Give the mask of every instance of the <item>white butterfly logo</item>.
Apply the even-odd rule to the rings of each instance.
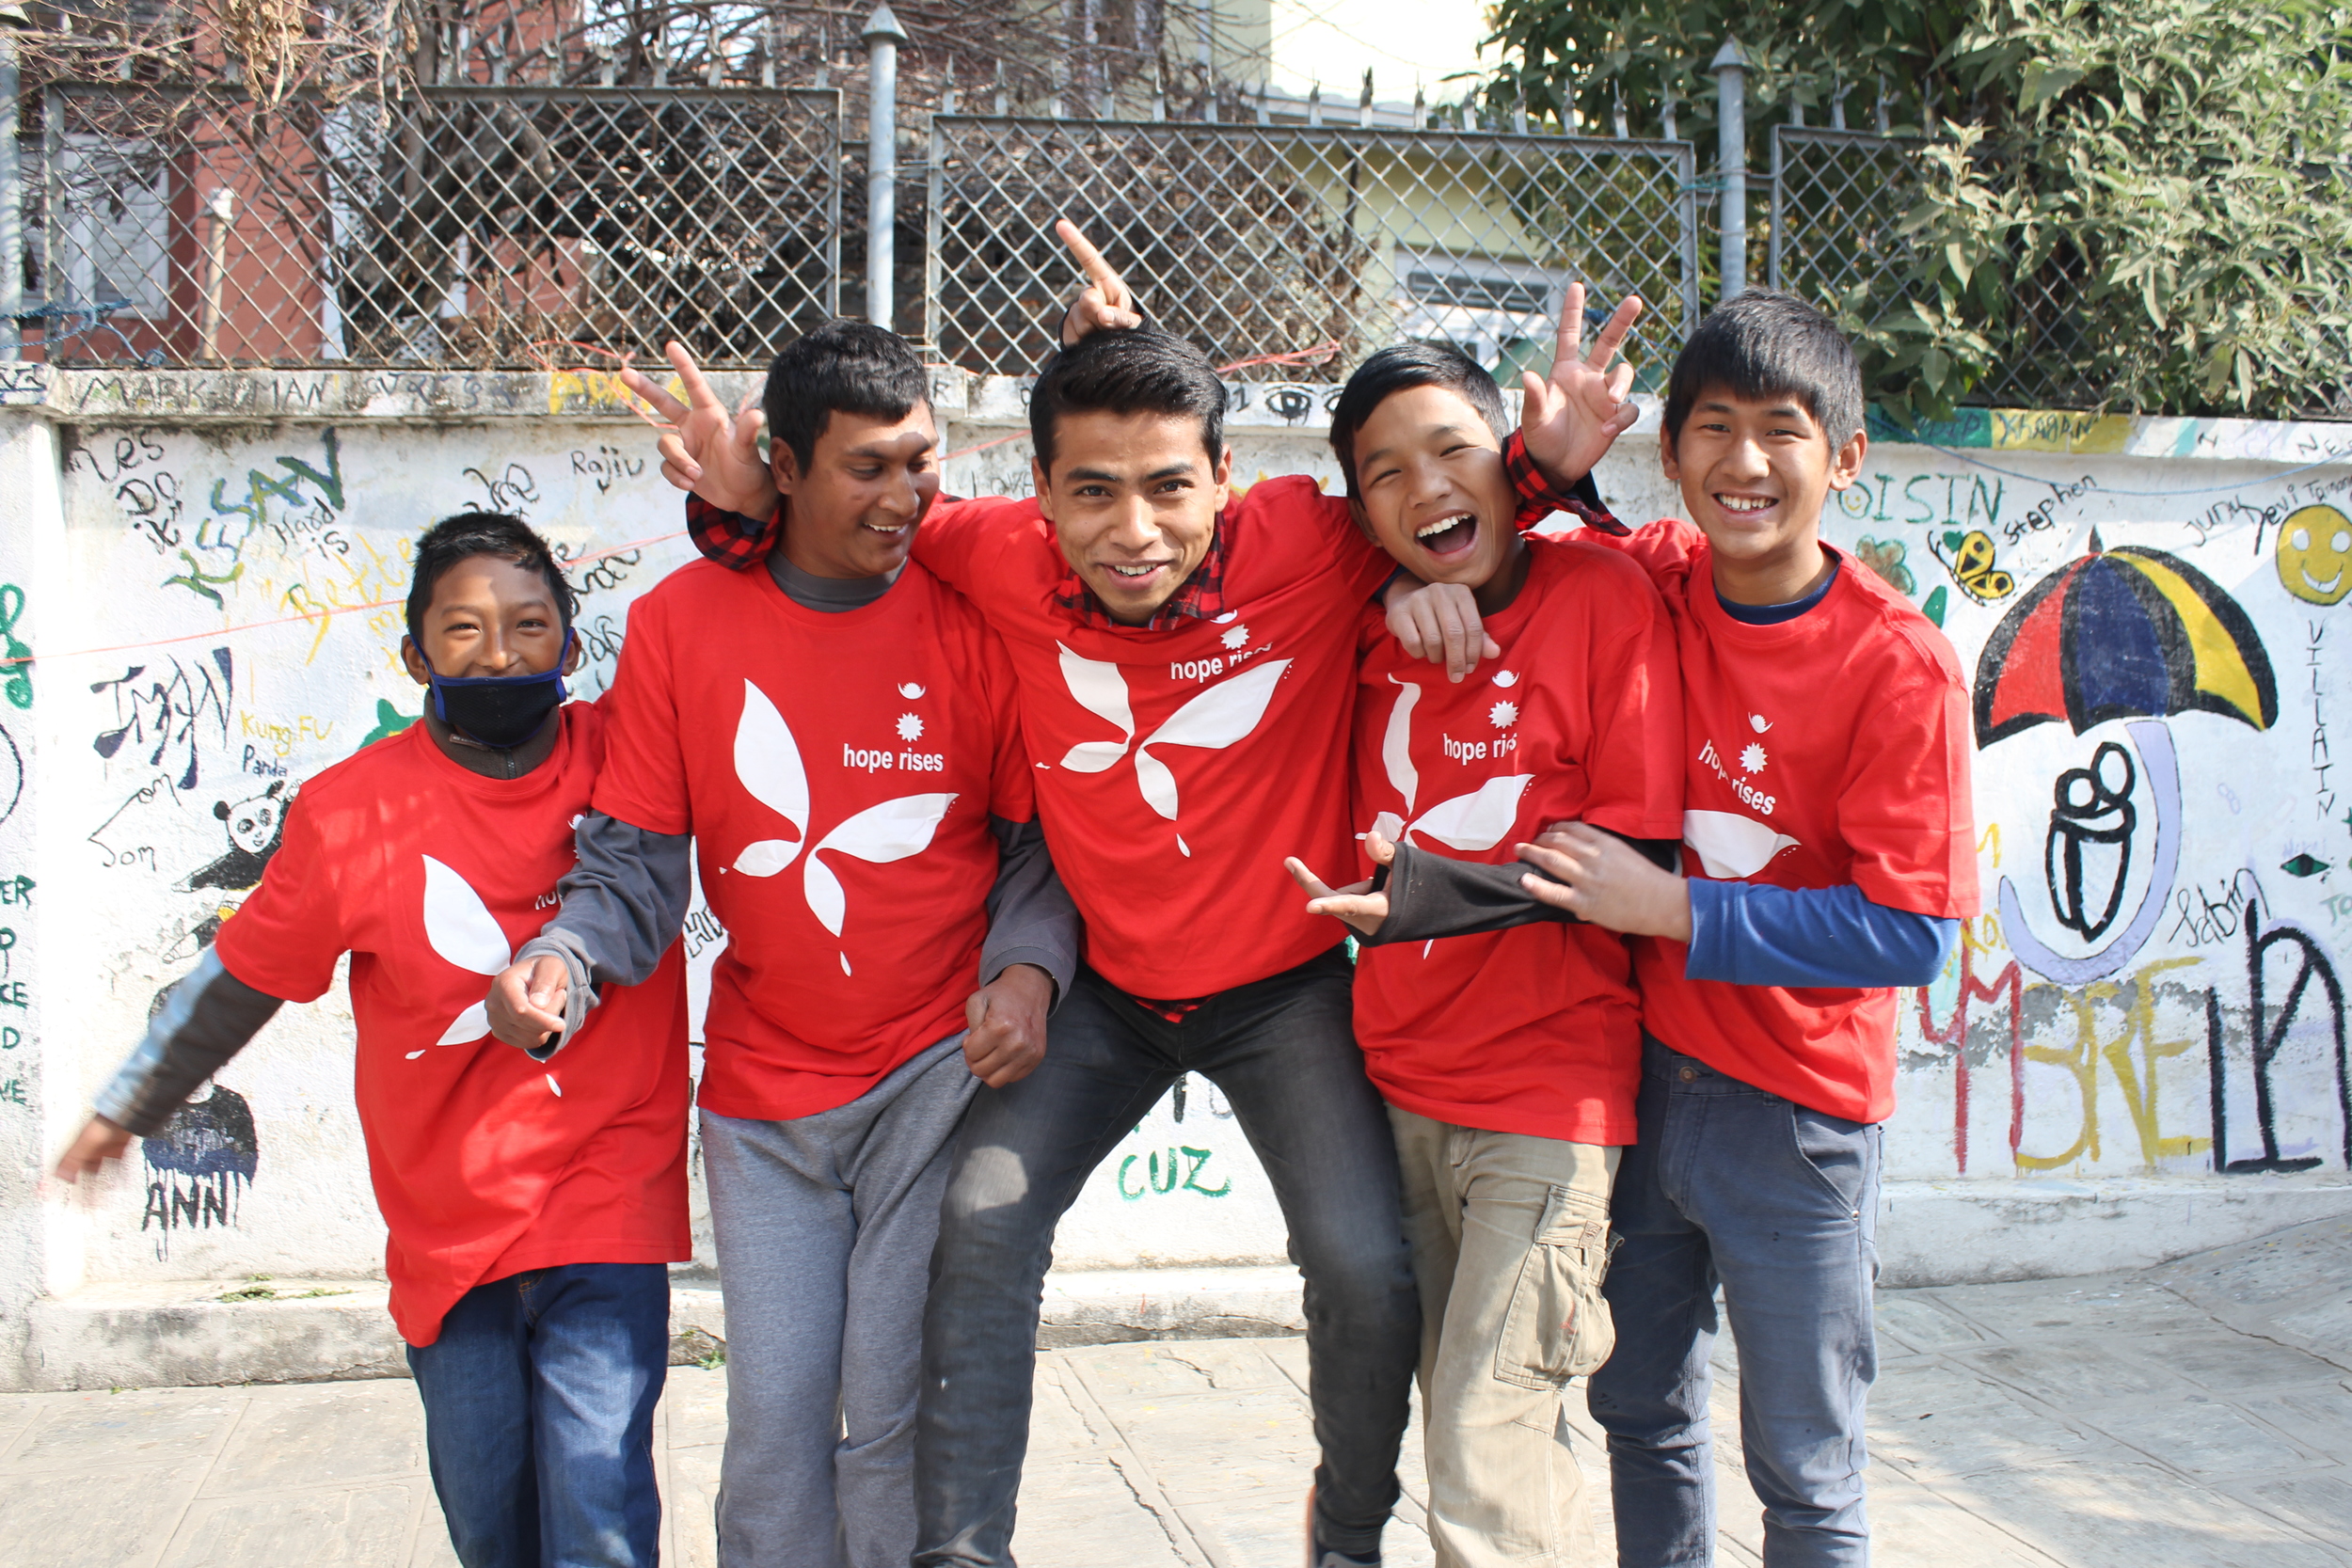
[[[1393,843],[1422,837],[1468,853],[1488,850],[1503,840],[1517,820],[1519,800],[1534,775],[1490,777],[1475,791],[1438,802],[1408,824],[1394,812],[1380,812],[1372,827]],[[1390,678],[1400,689],[1382,739],[1382,760],[1391,784],[1403,797],[1408,816],[1416,810],[1419,779],[1410,753],[1410,718],[1422,690],[1419,685]]]
[[[796,740],[776,705],[749,679],[735,742],[734,759],[737,775],[751,797],[784,817],[795,836],[762,840],[748,845],[736,858],[733,869],[755,878],[771,877],[787,869],[806,847],[810,809],[807,776]],[[835,873],[819,857],[830,852],[872,863],[887,863],[919,853],[928,847],[956,797],[952,792],[898,797],[854,814],[831,830],[809,850],[803,865],[803,894],[810,910],[836,939],[843,934],[847,913],[847,895]],[[839,958],[844,974],[853,973],[845,952]]]
[[[511,963],[511,949],[503,931],[475,890],[453,869],[431,856],[421,856],[424,872],[422,916],[429,943],[440,957],[456,967],[486,976],[496,976]],[[458,1044],[479,1039],[489,1033],[485,1000],[478,1000],[462,1011],[442,1033],[436,1045]],[[407,1053],[411,1060],[425,1053],[420,1051]]]
[[[1178,708],[1152,734],[1134,745],[1135,768],[1141,798],[1164,819],[1177,820],[1180,795],[1174,774],[1152,748],[1172,745],[1222,751],[1247,737],[1263,717],[1275,689],[1293,660],[1285,658],[1262,664],[1203,690]],[[1120,739],[1086,741],[1072,747],[1060,766],[1076,773],[1104,772],[1127,755],[1136,729],[1125,678],[1116,662],[1089,660],[1060,645],[1059,667],[1073,698],[1083,707],[1119,728]],[[1188,857],[1191,851],[1179,833],[1177,847]]]

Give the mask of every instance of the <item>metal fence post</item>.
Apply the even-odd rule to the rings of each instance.
[[[22,353],[18,319],[24,309],[24,195],[19,156],[20,80],[16,29],[30,25],[20,5],[0,5],[0,358],[18,358]]]
[[[1732,299],[1746,290],[1746,204],[1744,78],[1747,62],[1736,38],[1728,38],[1710,63],[1719,82],[1719,139],[1718,168],[1722,187],[1719,210],[1720,244],[1720,277],[1719,303]]]
[[[869,53],[869,115],[866,298],[868,322],[888,328],[893,327],[897,164],[896,131],[897,50],[908,38],[886,3],[878,5],[868,18],[862,35]]]

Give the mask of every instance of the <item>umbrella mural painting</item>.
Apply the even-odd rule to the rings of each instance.
[[[2206,711],[2266,731],[2279,715],[2276,682],[2266,655],[2245,611],[2217,584],[2175,556],[2137,546],[2105,549],[2094,531],[2088,554],[2036,583],[2004,617],[1979,657],[1974,689],[1974,717],[1979,750],[2042,723],[2065,722],[2075,735],[2120,718],[2139,761],[2117,742],[2103,742],[2090,767],[2068,769],[2057,781],[2044,857],[2054,910],[2061,926],[2093,942],[2120,919],[2123,885],[2139,829],[2141,784],[2153,808],[2152,875],[2137,910],[2114,940],[2078,958],[2058,954],[2033,934],[2011,879],[2001,879],[1997,901],[2009,944],[2030,968],[2063,985],[2080,985],[2118,971],[2144,945],[2159,919],[2179,862],[2181,812],[2178,760],[2166,718]]]

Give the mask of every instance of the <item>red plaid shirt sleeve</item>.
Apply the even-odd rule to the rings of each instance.
[[[775,515],[763,521],[725,511],[691,492],[685,498],[689,536],[703,555],[732,570],[743,570],[764,560],[772,550],[781,531],[782,505]]]
[[[1557,511],[1574,515],[1585,527],[1614,535],[1626,535],[1631,531],[1613,515],[1602,501],[1590,473],[1565,490],[1555,488],[1528,452],[1520,433],[1514,432],[1503,446],[1506,468],[1520,502],[1515,525],[1524,531]]]

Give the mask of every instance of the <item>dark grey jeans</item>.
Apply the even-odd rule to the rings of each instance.
[[[1292,970],[1211,996],[1179,1023],[1164,1021],[1088,970],[1052,1020],[1046,1061],[1026,1080],[976,1097],[959,1138],[931,1265],[915,1453],[918,1568],[997,1568],[1010,1564],[1016,1499],[1028,1435],[1037,1324],[1055,1228],[1088,1176],[1184,1071],[1200,1072],[1220,1087],[1273,1184],[1305,1282],[1311,1400],[1322,1460],[1315,1472],[1317,1525],[1324,1544],[1356,1556],[1373,1553],[1399,1490],[1394,1472],[1419,1347],[1419,1307],[1400,1216],[1396,1156],[1384,1104],[1366,1078],[1351,1027],[1351,965],[1338,948]]]
[[[1743,1452],[1749,1479],[1763,1505],[1767,1568],[1859,1568],[1869,1560],[1864,1489],[1866,1400],[1877,1368],[1870,1303],[1879,1262],[1874,1235],[1881,1180],[1881,1127],[1831,1117],[1765,1092],[1645,1037],[1637,1145],[1624,1152],[1611,1218],[1621,1243],[1603,1289],[1617,1325],[1616,1350],[1588,1384],[1588,1408],[1608,1435],[1619,1568],[1713,1563],[1715,1507],[1708,1408],[1719,1281],[1738,1350]]]

